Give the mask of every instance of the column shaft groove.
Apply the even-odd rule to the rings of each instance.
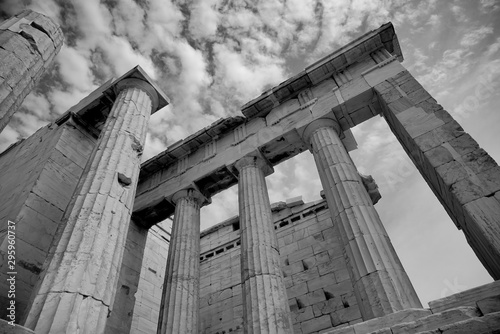
[[[408,308],[418,308],[422,307],[414,289],[399,259],[365,188],[353,162],[344,147],[336,131],[331,126],[319,126],[311,133],[310,140],[312,150],[334,224],[338,226],[341,240],[344,246],[344,252],[360,310],[364,320],[378,317]]]
[[[249,160],[243,163],[238,162],[237,167],[239,171],[239,202],[241,237],[241,272],[243,288],[244,328],[245,333],[290,333],[292,329],[288,301],[280,264],[280,259],[278,247],[264,174],[254,158],[243,158]]]
[[[152,108],[151,98],[144,90],[131,86],[120,91],[107,119],[95,148],[86,167],[87,172],[80,182],[73,199],[63,219],[66,223],[63,228],[60,239],[52,250],[51,259],[41,275],[42,279],[35,290],[34,299],[25,325],[39,333],[103,333],[108,315],[112,310],[127,231],[136,189],[140,166],[140,157],[145,140],[147,125]],[[119,182],[118,174],[124,175],[130,182],[126,185]]]
[[[180,333],[193,334],[198,333],[199,309],[199,286],[200,274],[199,269],[200,247],[200,198],[193,197],[193,190],[188,190],[185,195],[177,200],[166,270],[163,297],[157,334],[163,334],[167,333],[171,334]]]

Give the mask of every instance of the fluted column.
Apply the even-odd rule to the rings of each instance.
[[[116,84],[118,96],[110,112],[88,164],[73,199],[73,206],[69,208],[64,219],[66,223],[48,266],[41,275],[26,322],[26,326],[35,330],[36,334],[55,333],[69,333],[92,334],[104,332],[106,320],[111,311],[127,233],[138,180],[142,150],[145,140],[149,115],[158,103],[156,91],[146,82],[136,79],[126,79]]]
[[[289,306],[280,264],[280,259],[277,241],[273,223],[271,210],[263,168],[269,168],[263,159],[256,157],[244,157],[237,162],[235,166],[239,171],[239,205],[241,236],[241,275],[243,287],[243,299],[244,333],[291,333],[292,329]]]
[[[304,131],[304,137],[311,147],[334,224],[338,226],[340,237],[344,247],[344,253],[354,287],[357,301],[364,320],[382,316],[401,310],[411,308],[422,308],[421,304],[411,283],[396,253],[358,173],[356,168],[344,147],[339,137],[340,128],[337,122],[330,119],[321,119],[311,123]]]
[[[162,334],[175,334],[179,333],[192,334],[198,334],[199,310],[199,289],[200,273],[199,269],[200,255],[200,208],[205,198],[199,192],[193,189],[178,191],[172,198],[176,205],[168,256],[163,294],[157,333]]]
[[[31,10],[25,10],[0,24],[0,125],[0,133],[7,126],[14,114],[22,104],[25,98],[38,83],[41,77],[52,64],[54,59],[62,47],[64,36],[62,30],[53,20],[46,16]]]

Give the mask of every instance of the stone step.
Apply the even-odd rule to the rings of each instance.
[[[403,323],[390,327],[392,334],[414,334],[426,331],[431,331],[447,325],[457,323],[462,321],[466,321],[480,317],[483,314],[475,307],[467,306],[465,307],[460,307],[424,317],[412,322]]]
[[[500,333],[500,312],[493,312],[485,315],[481,317],[476,317],[443,326],[433,330],[429,331],[418,332],[417,334],[496,334]]]
[[[345,327],[328,329],[319,333],[324,334],[374,334],[372,333],[381,334],[386,334],[386,332],[382,332],[378,333],[377,331],[391,327],[401,323],[410,323],[433,314],[429,310],[425,309],[405,309],[407,310],[400,311],[381,317],[372,319],[359,323]],[[392,334],[389,329],[388,334]]]
[[[429,307],[433,313],[438,313],[448,309],[452,309],[459,306],[476,306],[476,302],[483,299],[494,296],[500,295],[500,280],[480,286],[457,293],[440,299],[429,302]]]
[[[497,292],[495,288],[485,299],[486,292],[480,294],[475,298],[467,293],[467,304],[471,306],[462,306],[456,307],[431,314],[429,310],[421,309],[414,309],[397,312],[389,315],[349,326],[330,329],[320,332],[324,334],[439,334],[443,333],[456,334],[500,334],[500,295],[490,295]]]
[[[493,296],[482,299],[477,301],[476,304],[478,308],[484,316],[485,315],[491,313],[500,312],[500,295],[496,295],[498,296]]]

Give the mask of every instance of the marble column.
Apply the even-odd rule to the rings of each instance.
[[[158,104],[158,96],[153,87],[144,81],[136,79],[124,79],[116,84],[117,98],[108,116],[86,169],[64,218],[65,223],[59,240],[52,250],[51,260],[40,276],[25,325],[39,334],[52,333],[104,333],[107,316],[111,313],[118,278],[140,170],[140,158],[145,140],[149,116]]]
[[[0,133],[6,127],[26,97],[38,83],[40,79],[53,62],[63,44],[64,38],[62,30],[53,20],[46,16],[31,10],[25,10],[20,13],[0,23],[0,57],[1,61],[0,72]]]
[[[265,179],[264,168],[272,168],[260,157],[244,157],[237,162],[235,166],[239,172],[239,206],[241,237],[241,271],[243,298],[244,333],[292,333],[292,327],[287,296],[281,269],[279,252]]]
[[[340,129],[338,123],[330,119],[319,119],[308,125],[303,134],[304,138],[311,147],[334,224],[338,227],[344,248],[344,252],[359,307],[364,320],[383,316],[401,310],[411,308],[422,308],[421,304],[411,283],[396,253],[358,173],[356,168],[339,137]]]
[[[172,199],[176,205],[169,249],[161,307],[157,334],[174,334],[178,333],[193,334],[198,334],[199,311],[200,255],[200,208],[205,200],[202,194],[193,189],[178,191]]]

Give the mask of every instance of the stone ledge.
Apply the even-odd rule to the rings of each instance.
[[[429,302],[429,307],[433,313],[438,313],[443,311],[449,309],[455,308],[459,306],[476,306],[476,302],[486,298],[500,295],[500,281],[496,281],[491,283],[463,291],[459,293]]]
[[[35,332],[30,329],[27,328],[16,324],[13,326],[9,324],[6,320],[0,319],[0,334],[35,334]]]
[[[491,296],[484,298],[479,294],[471,306],[459,306],[435,313],[430,313],[430,310],[418,309],[413,309],[397,312],[386,316],[352,325],[339,328],[330,329],[320,333],[327,334],[437,334],[448,333],[458,334],[462,333],[491,334],[497,333],[500,326],[500,295]],[[491,284],[485,286],[490,288]]]
[[[497,334],[500,327],[500,312],[488,314],[482,317],[473,318],[443,326],[433,331],[425,332],[427,334],[472,334],[470,333],[479,334]]]
[[[464,321],[469,321],[477,318],[482,315],[476,307],[459,307],[459,308],[448,310],[441,313],[433,314],[415,321],[392,326],[390,329],[393,334],[413,334],[445,327],[457,323]]]
[[[349,326],[322,332],[324,334],[367,334],[382,329],[390,327],[407,322],[412,322],[430,315],[432,314],[430,310],[426,309],[407,309],[381,317],[369,320]]]

